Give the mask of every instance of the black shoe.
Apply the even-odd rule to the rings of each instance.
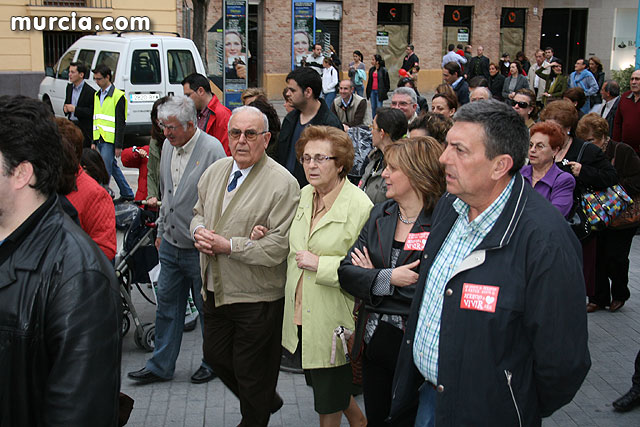
[[[189,332],[194,330],[196,326],[197,319],[195,319],[193,320],[188,322],[184,324],[183,329],[184,332]]]
[[[282,407],[284,402],[280,395],[276,392],[273,399],[272,406],[270,410],[271,414],[274,414],[279,411]]]
[[[149,370],[145,367],[137,371],[129,372],[128,377],[133,380],[140,384],[147,384],[157,382],[161,382],[168,381],[171,379],[166,379],[158,376]]]
[[[616,400],[612,404],[614,408],[618,411],[622,412],[626,412],[632,409],[640,404],[640,388],[631,388],[627,393]]]
[[[208,382],[215,378],[216,378],[216,374],[211,370],[205,366],[201,366],[191,377],[191,382],[195,384],[199,384]]]

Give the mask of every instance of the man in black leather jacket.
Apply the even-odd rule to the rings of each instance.
[[[62,147],[59,133],[46,106],[37,100],[24,97],[1,96],[0,104],[0,180],[0,426],[113,426],[117,424],[121,350],[120,331],[122,316],[118,288],[113,268],[97,246],[60,208],[55,190],[60,173]]]

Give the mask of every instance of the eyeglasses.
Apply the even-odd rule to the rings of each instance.
[[[177,127],[179,126],[168,126],[162,123],[158,123],[158,126],[163,130],[168,130],[172,132],[179,128]]]
[[[397,102],[392,101],[391,104],[392,107],[400,106],[403,107],[409,106],[411,104],[410,102],[402,101],[395,101]]]
[[[244,132],[238,129],[230,129],[228,132],[229,138],[233,140],[238,140],[244,133],[246,141],[252,142],[256,140],[258,135],[266,134],[268,131],[259,132],[255,130],[251,129],[245,130]]]
[[[325,163],[327,160],[336,159],[338,158],[335,156],[329,156],[317,154],[313,156],[308,155],[304,155],[298,160],[302,164],[308,164],[313,160],[316,164],[320,165]]]
[[[525,109],[530,107],[530,104],[526,102],[511,100],[511,105],[515,107],[516,106],[517,106],[522,109]]]

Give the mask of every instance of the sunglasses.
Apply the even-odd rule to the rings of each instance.
[[[530,104],[526,102],[510,100],[510,104],[515,107],[517,105],[519,108],[524,109],[529,108],[530,106]]]

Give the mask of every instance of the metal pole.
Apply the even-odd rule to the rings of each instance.
[[[635,48],[636,55],[635,56],[635,69],[640,69],[640,56],[639,52],[640,44],[640,0],[639,1],[638,3],[637,18],[636,37]]]

